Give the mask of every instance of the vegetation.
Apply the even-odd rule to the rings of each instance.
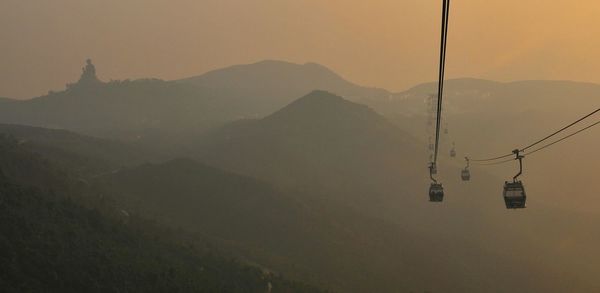
[[[65,177],[62,171],[53,168],[37,155],[21,150],[16,141],[4,138],[0,142],[0,166],[8,171],[0,172],[0,287],[5,292],[267,292],[270,285],[274,292],[319,292],[315,288],[287,281],[264,270],[221,257],[206,248],[195,248],[194,243],[185,241],[181,235],[122,210],[116,210],[109,200],[83,198],[92,194],[81,190],[78,184]],[[20,183],[14,176],[27,176],[22,174],[28,170],[33,177],[29,183]],[[42,179],[52,180],[61,184],[47,185]]]

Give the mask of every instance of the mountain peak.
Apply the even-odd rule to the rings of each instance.
[[[314,103],[323,105],[328,104],[336,104],[353,103],[344,99],[342,97],[325,90],[315,90],[293,102],[289,106],[301,104],[307,104]]]
[[[302,108],[309,108],[317,110],[329,109],[333,107],[339,107],[350,106],[354,107],[367,108],[366,106],[354,103],[344,99],[340,96],[324,90],[315,90],[302,97],[297,99],[279,111],[279,112],[283,111],[296,110]]]
[[[292,98],[298,97],[317,89],[325,90],[356,100],[363,98],[388,97],[390,93],[385,90],[360,86],[352,83],[326,66],[312,62],[300,64],[276,60],[264,60],[257,63],[238,65],[211,71],[202,75],[180,80],[179,82],[187,83],[206,88],[226,89],[248,99],[252,98],[269,105],[272,111],[290,102]]]
[[[359,121],[383,121],[385,119],[367,106],[349,101],[339,96],[323,90],[316,90],[294,101],[285,107],[264,119],[266,120],[284,122],[299,122],[304,121],[311,124],[325,124],[334,123],[342,121],[352,124],[357,123],[362,123]]]

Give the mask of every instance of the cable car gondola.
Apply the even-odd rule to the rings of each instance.
[[[454,156],[455,158],[457,154],[455,148],[455,143],[453,143],[452,149],[450,151],[450,157],[454,158]]]
[[[463,181],[470,181],[470,177],[471,177],[469,169],[466,168],[461,171],[461,177]]]
[[[467,163],[466,167],[461,171],[461,179],[464,181],[470,181],[470,177],[471,177],[469,168],[470,164],[469,158],[467,157],[465,157],[465,159]]]
[[[516,159],[519,160],[519,172],[513,177],[513,181],[511,182],[506,181],[504,185],[503,196],[505,203],[507,209],[521,209],[526,207],[526,195],[523,183],[517,179],[522,173],[522,160],[525,156],[520,155],[520,150],[517,149],[512,152],[516,155]]]
[[[439,183],[431,183],[429,191],[429,194],[430,202],[443,202],[444,194],[443,185]]]
[[[526,195],[524,187],[521,181],[516,181],[510,182],[506,181],[504,187],[503,196],[505,201],[506,209],[520,209],[526,207]]]
[[[443,186],[442,184],[437,182],[437,181],[433,176],[436,172],[436,165],[433,161],[429,167],[430,173],[430,177],[432,181],[429,191],[429,198],[430,202],[442,202],[444,197],[444,193]]]

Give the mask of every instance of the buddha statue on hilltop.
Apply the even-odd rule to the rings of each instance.
[[[78,82],[74,83],[70,83],[66,85],[67,89],[72,89],[84,87],[92,85],[100,84],[102,82],[97,78],[95,65],[93,64],[91,59],[86,59],[86,65],[82,69],[82,73]]]
[[[82,72],[81,77],[79,83],[95,82],[99,81],[96,75],[96,69],[94,65],[93,64],[91,59],[87,59],[85,67],[82,68]]]

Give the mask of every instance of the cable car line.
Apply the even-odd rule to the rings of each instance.
[[[551,146],[567,139],[573,136],[591,128],[599,124],[600,124],[600,121],[598,121],[580,130],[569,135],[558,140],[553,142],[534,150],[529,152],[530,153],[525,154],[526,156],[530,155],[547,148]]]
[[[502,159],[509,157],[511,157],[514,155],[511,153],[509,154],[500,156],[492,158],[486,159],[470,159],[471,162],[484,162],[497,160]]]
[[[600,120],[596,122],[575,132],[568,135],[557,140],[547,144],[532,151],[526,153],[522,156],[528,156],[545,149],[556,144],[574,136],[591,128],[600,124]],[[485,163],[478,163],[476,164],[482,166],[497,165],[502,164],[514,161],[515,159],[513,158],[511,159],[505,160],[497,162]],[[522,149],[518,151],[522,152]]]
[[[449,12],[450,0],[444,0],[442,11],[442,26],[441,33],[440,56],[439,74],[438,87],[438,99],[437,104],[436,127],[436,134],[433,164],[436,164],[438,155],[439,147],[439,143],[442,114],[443,96],[444,85],[445,67],[447,44],[448,26]]]
[[[442,19],[441,23],[442,27],[441,32],[440,57],[438,89],[438,95],[436,117],[436,133],[433,159],[429,166],[430,173],[430,177],[432,181],[429,191],[429,200],[432,202],[442,202],[444,197],[443,185],[436,180],[432,175],[437,174],[437,161],[439,150],[439,143],[442,113],[442,105],[444,84],[445,68],[446,54],[448,30],[448,22],[449,16],[450,0],[443,0],[442,15]]]
[[[600,108],[599,108],[587,115],[568,125],[538,141],[528,146],[521,149],[521,151],[525,151],[538,144],[546,140],[575,125],[589,117],[599,112],[600,112]]]
[[[599,112],[600,112],[600,107],[594,111],[580,118],[574,122],[545,137],[523,148],[519,149],[520,152],[524,152],[529,149],[545,141],[577,124]],[[493,161],[506,158],[513,156],[513,153],[508,154],[492,158],[484,159],[470,159],[470,161],[475,162],[486,162]],[[508,160],[489,164],[479,164],[482,165],[494,165],[508,162]],[[531,154],[532,152],[528,153]]]
[[[510,159],[509,159],[497,162],[485,163],[476,163],[477,165],[482,166],[486,166],[497,165],[506,163],[511,162],[515,160],[516,159],[512,158]],[[511,154],[511,156],[514,156],[514,154]]]

